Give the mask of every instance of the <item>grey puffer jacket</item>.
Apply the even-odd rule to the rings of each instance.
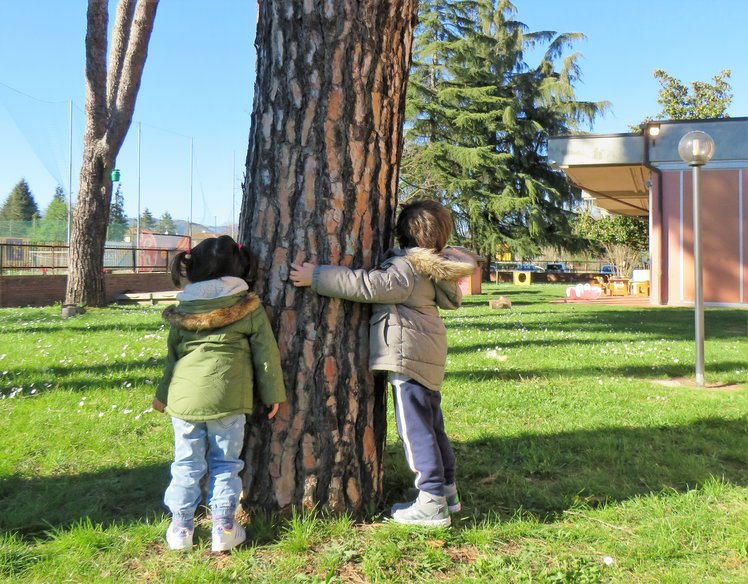
[[[462,255],[456,256],[447,248],[440,254],[421,248],[395,249],[379,268],[370,271],[356,270],[335,266],[319,266],[315,268],[311,289],[322,295],[358,302],[374,304],[370,321],[370,346],[369,367],[373,370],[396,372],[414,380],[432,390],[440,390],[443,381],[447,350],[446,330],[437,308],[455,309],[460,306],[463,297],[456,281],[473,273],[475,266]]]

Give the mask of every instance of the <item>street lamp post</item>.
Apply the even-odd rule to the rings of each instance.
[[[696,359],[695,369],[696,385],[704,387],[704,310],[701,229],[701,214],[700,167],[709,162],[714,154],[715,148],[714,140],[706,133],[702,131],[692,131],[685,134],[680,140],[678,146],[678,153],[682,160],[692,167],[693,215],[694,277],[694,296]]]

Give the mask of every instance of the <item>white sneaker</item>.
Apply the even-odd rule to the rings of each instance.
[[[421,491],[415,501],[404,507],[400,505],[393,506],[391,515],[393,520],[398,523],[424,526],[431,527],[447,527],[451,524],[451,520],[448,509],[445,497],[434,496],[426,492]]]
[[[194,530],[185,527],[179,526],[172,522],[169,527],[166,533],[166,540],[171,550],[185,550],[193,548],[193,538]]]
[[[212,552],[228,551],[242,543],[246,540],[246,533],[243,527],[235,521],[231,529],[227,529],[220,525],[214,526],[212,530]]]
[[[452,513],[457,513],[462,510],[461,503],[457,489],[456,484],[454,483],[448,485],[444,485],[444,492],[449,512]],[[391,509],[391,513],[408,507],[413,503],[412,502],[395,503]],[[419,492],[413,488],[409,490]]]

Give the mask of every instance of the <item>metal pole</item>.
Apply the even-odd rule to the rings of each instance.
[[[141,229],[141,123],[139,120],[138,125],[138,132],[137,136],[138,140],[137,151],[137,164],[138,168],[137,175],[137,209],[136,230],[135,247],[136,249],[134,270],[137,274],[139,265],[139,253]]]
[[[72,169],[73,165],[72,158],[72,133],[73,135],[72,126],[73,105],[72,98],[69,103],[69,178],[67,224],[67,244],[70,246],[72,209]]]
[[[692,167],[693,193],[693,216],[694,238],[694,295],[696,359],[695,374],[697,386],[704,387],[704,306],[702,260],[701,233],[700,168],[697,164]]]
[[[193,139],[191,136],[190,141],[190,162],[189,166],[190,172],[189,193],[190,197],[189,227],[189,231],[190,247],[191,247],[192,238],[193,208]]]
[[[232,222],[231,233],[232,239],[236,239],[235,226],[235,151],[233,151],[232,158],[232,213]]]

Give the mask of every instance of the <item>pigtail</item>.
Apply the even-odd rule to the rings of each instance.
[[[192,260],[191,252],[185,251],[179,251],[172,259],[170,267],[170,274],[172,282],[176,287],[181,288],[182,282],[183,279],[187,279],[187,272]]]
[[[248,284],[252,288],[256,279],[257,271],[257,260],[255,255],[250,251],[248,247],[242,244],[237,244],[237,253],[243,275],[241,276]]]

